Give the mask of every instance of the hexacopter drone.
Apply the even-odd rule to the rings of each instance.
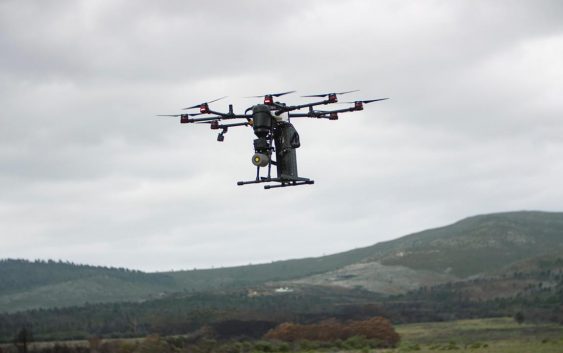
[[[291,122],[291,118],[312,118],[334,120],[338,120],[338,114],[363,110],[363,104],[389,99],[385,98],[347,102],[354,105],[347,108],[332,110],[314,110],[316,106],[332,104],[339,102],[336,96],[357,91],[357,90],[344,92],[309,95],[301,97],[316,98],[325,98],[321,101],[296,105],[290,105],[274,101],[274,97],[279,97],[296,91],[292,91],[249,97],[250,98],[263,98],[263,104],[257,104],[245,110],[244,114],[234,114],[233,105],[229,104],[229,111],[225,113],[211,110],[209,104],[227,97],[220,98],[185,108],[187,110],[199,108],[199,113],[164,115],[158,116],[179,117],[181,123],[209,124],[212,130],[221,130],[218,135],[217,140],[222,142],[229,128],[241,126],[251,126],[257,138],[254,142],[255,153],[252,157],[252,163],[257,167],[255,180],[236,182],[240,185],[276,182],[276,185],[264,185],[265,189],[281,187],[314,184],[313,180],[298,176],[296,154],[296,149],[300,147],[299,135]],[[272,164],[276,166],[277,172],[277,177],[271,177]],[[260,168],[267,168],[267,176],[260,176]],[[224,121],[240,119],[246,120],[241,122],[224,123]],[[192,117],[207,114],[213,116],[194,118]],[[308,112],[295,112],[307,108]],[[275,153],[275,162],[271,157]]]

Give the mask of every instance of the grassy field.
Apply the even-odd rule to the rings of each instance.
[[[528,323],[518,324],[511,318],[496,318],[492,319],[465,320],[450,322],[428,323],[401,325],[395,327],[401,336],[402,340],[399,348],[391,350],[385,350],[385,352],[432,352],[450,350],[464,350],[477,353],[563,353],[563,326],[555,324],[540,324]]]
[[[401,336],[401,342],[398,348],[392,349],[372,349],[350,350],[350,352],[373,353],[433,352],[454,351],[480,353],[563,353],[563,325],[544,323],[539,324],[533,323],[518,324],[511,318],[496,318],[494,319],[481,319],[446,322],[399,325],[395,328]],[[51,347],[57,343],[72,346],[88,347],[88,341],[67,341],[65,342],[36,342],[31,345],[32,349]],[[131,344],[144,342],[144,338],[119,340],[113,339],[104,341],[125,342]],[[332,352],[345,353],[338,349],[323,349],[319,350],[311,349],[305,353],[326,352]],[[6,352],[15,352],[14,347],[8,344],[0,346]],[[256,353],[273,352],[270,350],[260,350]]]

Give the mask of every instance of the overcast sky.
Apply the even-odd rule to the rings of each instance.
[[[121,266],[149,271],[235,265],[328,254],[365,246],[427,228],[445,225],[474,214],[519,210],[563,211],[563,1],[226,1],[33,1],[1,0],[0,7],[0,258],[59,259],[98,265]],[[181,108],[225,95],[230,97],[211,106],[223,110],[232,102],[238,112],[259,101],[241,97],[296,89],[297,93],[286,96],[286,103],[303,102],[299,95],[361,89],[340,99],[347,100],[391,97],[334,121],[310,119],[293,120],[303,144],[297,151],[300,175],[314,179],[315,185],[265,191],[260,185],[236,186],[236,181],[253,179],[255,170],[251,163],[253,134],[250,128],[231,129],[222,144],[206,126],[180,125],[178,119],[154,116],[181,112]]]

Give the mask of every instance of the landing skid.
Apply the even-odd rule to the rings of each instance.
[[[283,187],[295,186],[304,185],[309,185],[314,184],[314,181],[307,178],[290,176],[291,175],[283,174],[279,175],[276,179],[271,177],[271,168],[272,162],[270,161],[267,171],[267,177],[260,177],[260,168],[261,167],[257,166],[256,173],[256,179],[249,181],[238,181],[236,185],[243,186],[241,185],[264,183],[273,182],[277,182],[281,184],[277,185],[265,185],[264,189],[278,188]]]
[[[240,186],[242,185],[264,183],[273,182],[277,182],[281,184],[275,185],[264,185],[264,189],[276,188],[293,186],[306,185],[314,184],[314,180],[311,180],[307,178],[303,178],[299,177],[295,178],[271,178],[261,177],[260,179],[249,181],[240,181],[236,184]]]

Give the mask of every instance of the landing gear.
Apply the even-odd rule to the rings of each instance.
[[[304,185],[310,185],[314,184],[314,180],[311,180],[307,178],[298,177],[296,178],[271,178],[269,174],[268,177],[259,177],[259,166],[257,172],[257,177],[255,180],[247,181],[238,181],[236,185],[242,186],[242,185],[263,183],[276,182],[281,183],[276,185],[265,185],[263,189],[268,189],[275,188],[295,186]]]

